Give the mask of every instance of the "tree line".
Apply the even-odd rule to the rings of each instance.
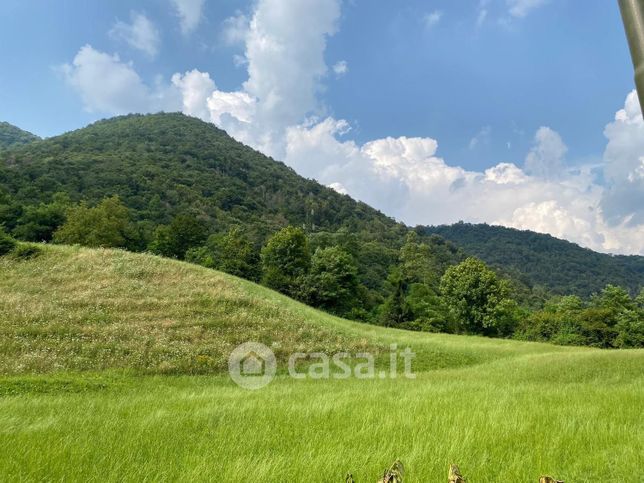
[[[471,334],[607,348],[644,347],[644,289],[634,298],[625,288],[609,285],[586,300],[575,295],[553,296],[541,290],[528,290],[516,280],[498,273],[476,257],[468,257],[438,236],[424,237],[411,229],[396,248],[350,230],[316,231],[289,225],[261,239],[254,237],[243,225],[224,225],[218,230],[209,222],[190,212],[176,215],[166,224],[143,228],[133,221],[130,211],[117,196],[107,197],[95,206],[72,203],[65,194],[56,194],[51,203],[27,206],[12,233],[15,238],[96,247],[112,247],[148,252],[197,264],[257,282],[308,304],[339,316],[380,325],[420,331]],[[0,236],[0,256],[16,251],[14,238],[3,232]]]

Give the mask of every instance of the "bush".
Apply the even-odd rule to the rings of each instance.
[[[42,253],[42,249],[37,246],[25,244],[19,244],[13,251],[11,254],[12,257],[19,260],[27,260],[35,258]]]
[[[0,256],[4,256],[14,250],[17,242],[11,237],[5,233],[1,228],[0,230]]]

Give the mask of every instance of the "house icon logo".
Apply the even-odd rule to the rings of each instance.
[[[229,373],[232,380],[241,387],[253,390],[262,388],[269,384],[275,375],[276,369],[276,359],[274,353],[270,348],[263,344],[255,342],[247,342],[236,347],[231,353],[229,357]]]

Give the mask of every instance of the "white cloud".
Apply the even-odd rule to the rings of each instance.
[[[180,23],[181,29],[184,35],[191,33],[200,23],[203,17],[203,8],[206,0],[171,0],[175,8],[180,19]]]
[[[609,186],[602,200],[602,207],[609,222],[615,225],[625,223],[630,226],[644,224],[644,121],[636,92],[634,89],[626,99],[624,108],[618,111],[615,116],[615,120],[607,125],[604,132],[608,142],[604,155],[605,166],[604,174]]]
[[[216,88],[215,84],[208,73],[202,73],[195,69],[182,75],[177,73],[173,75],[171,80],[173,85],[180,91],[182,99],[184,113],[199,118],[206,121],[210,121],[210,113],[208,109],[207,102],[208,98]]]
[[[557,132],[548,127],[540,127],[537,132],[534,139],[534,145],[528,154],[525,161],[525,168],[526,172],[534,176],[549,179],[557,178],[561,175],[564,168],[564,158],[568,149],[561,137]]]
[[[134,48],[140,50],[151,57],[155,57],[158,52],[161,39],[158,29],[154,25],[143,13],[131,12],[131,24],[126,23],[121,21],[117,21],[108,34],[114,39],[124,41]]]
[[[339,184],[351,195],[409,224],[439,224],[459,221],[485,222],[548,233],[600,251],[610,251],[644,254],[644,224],[630,225],[625,221],[611,227],[604,218],[601,205],[604,188],[597,184],[591,169],[561,170],[556,177],[529,174],[514,164],[503,162],[480,173],[449,165],[437,155],[438,142],[429,138],[385,138],[358,145],[352,141],[338,141],[337,136],[348,129],[346,122],[329,118],[318,123],[291,128],[288,135],[286,161],[297,170],[328,185]],[[558,133],[541,128],[535,137],[538,141],[535,152],[549,161],[548,154],[561,162],[566,149]]]
[[[222,36],[225,43],[232,45],[244,43],[249,31],[249,19],[242,13],[237,11],[236,15],[229,17],[223,21]]]
[[[332,68],[337,77],[341,77],[345,75],[348,71],[349,70],[347,61],[343,60],[342,60],[335,63]]]
[[[538,8],[546,4],[550,0],[507,0],[507,5],[509,10],[509,14],[513,17],[518,18],[522,18],[526,17],[529,13]]]
[[[79,51],[73,60],[72,64],[65,64],[59,68],[66,82],[78,92],[87,111],[115,114],[123,114],[133,112],[151,112],[161,110],[176,110],[180,105],[178,97],[171,91],[161,85],[156,86],[153,90],[145,84],[134,69],[132,64],[122,62],[117,54],[111,55],[96,50],[90,45],[85,45]]]
[[[212,92],[207,101],[208,108],[210,112],[210,117],[212,122],[218,124],[222,124],[222,116],[227,115],[243,123],[251,123],[254,117],[256,108],[256,100],[244,92],[225,92],[216,90]]]
[[[423,17],[423,21],[425,28],[430,29],[437,25],[443,17],[443,12],[439,10],[436,10],[427,14]]]

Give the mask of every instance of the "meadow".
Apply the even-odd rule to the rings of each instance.
[[[349,470],[358,483],[374,480],[397,457],[404,462],[409,482],[446,482],[448,464],[457,462],[469,482],[535,482],[546,473],[568,482],[638,481],[642,474],[644,435],[641,414],[644,401],[644,351],[577,348],[477,337],[407,332],[351,322],[324,314],[249,282],[190,264],[116,250],[93,250],[75,247],[43,246],[41,255],[27,260],[0,258],[0,473],[2,481],[274,481],[341,482]],[[416,379],[330,380],[294,380],[285,373],[285,361],[292,351],[370,351],[377,355],[377,364],[384,367],[391,343],[414,349]],[[269,386],[254,392],[232,384],[226,373],[227,355],[238,344],[252,339],[276,348],[279,375]]]

